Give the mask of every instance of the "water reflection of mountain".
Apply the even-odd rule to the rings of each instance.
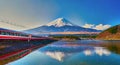
[[[40,50],[42,51],[42,52],[50,57],[59,61],[64,61],[64,59],[68,59],[67,58],[78,53],[82,53],[86,56],[96,55],[101,56],[106,55],[104,56],[108,56],[112,53],[106,49],[102,47],[98,47],[88,46],[81,46],[77,47],[79,46],[75,47],[68,47],[62,46],[64,47],[60,46],[55,47],[57,46],[53,46],[51,47],[50,45]]]
[[[68,47],[70,46],[64,46],[60,45],[58,46],[54,45],[50,45],[45,47],[41,49],[40,48],[40,52],[41,52],[49,56],[50,57],[59,61],[64,61],[64,59],[66,59],[72,55],[75,54],[82,52],[87,49],[92,49],[90,50],[95,49],[91,46],[82,46],[70,47],[72,46]]]
[[[105,43],[105,41],[97,40],[82,40],[70,41],[66,41],[62,40],[60,41],[55,42],[51,45],[61,45],[73,43],[76,44],[90,44],[93,43],[91,44],[95,43],[96,44]]]
[[[83,50],[90,49],[94,49],[94,47],[92,46],[73,46],[75,47],[67,46],[47,46],[45,47],[40,49],[41,52],[47,52],[45,51],[53,52],[57,52],[55,51],[60,52],[69,53],[73,53],[82,52]]]

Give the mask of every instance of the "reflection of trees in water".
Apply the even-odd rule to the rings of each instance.
[[[106,46],[108,47],[107,48],[111,51],[115,53],[120,54],[120,44],[110,44]]]
[[[101,45],[105,47],[112,52],[119,54],[120,54],[120,41],[110,41]]]

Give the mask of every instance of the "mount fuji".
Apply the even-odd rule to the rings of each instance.
[[[70,26],[77,26],[67,20],[63,18],[59,18],[45,25],[48,26],[54,26],[56,27],[67,26],[65,25]]]
[[[59,18],[45,25],[35,28],[27,30],[25,30],[25,32],[30,33],[44,33],[57,32],[100,32],[102,31],[88,28],[84,28],[74,24],[64,18]]]

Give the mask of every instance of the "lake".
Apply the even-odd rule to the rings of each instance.
[[[99,44],[108,43],[120,43],[120,41],[109,41],[93,40],[77,40],[75,41],[58,41],[44,47],[40,48],[35,51],[34,51],[26,56],[20,59],[13,62],[8,63],[7,65],[120,65],[120,55],[112,52],[107,49],[103,47],[100,47]],[[91,45],[88,44],[96,44],[95,46]]]

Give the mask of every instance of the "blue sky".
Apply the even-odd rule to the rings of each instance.
[[[88,26],[93,25],[94,25],[94,27],[98,25],[103,25],[101,26],[108,25],[113,26],[119,24],[120,24],[120,0],[0,0],[0,19],[6,21],[13,22],[13,23],[21,25],[26,26],[26,28],[18,27],[3,23],[4,22],[0,22],[1,26],[2,27],[11,29],[20,30],[32,28],[37,27],[41,25],[46,24],[53,20],[57,18],[62,17],[67,19],[73,23],[78,25],[86,27],[85,26],[85,24],[88,24]]]

